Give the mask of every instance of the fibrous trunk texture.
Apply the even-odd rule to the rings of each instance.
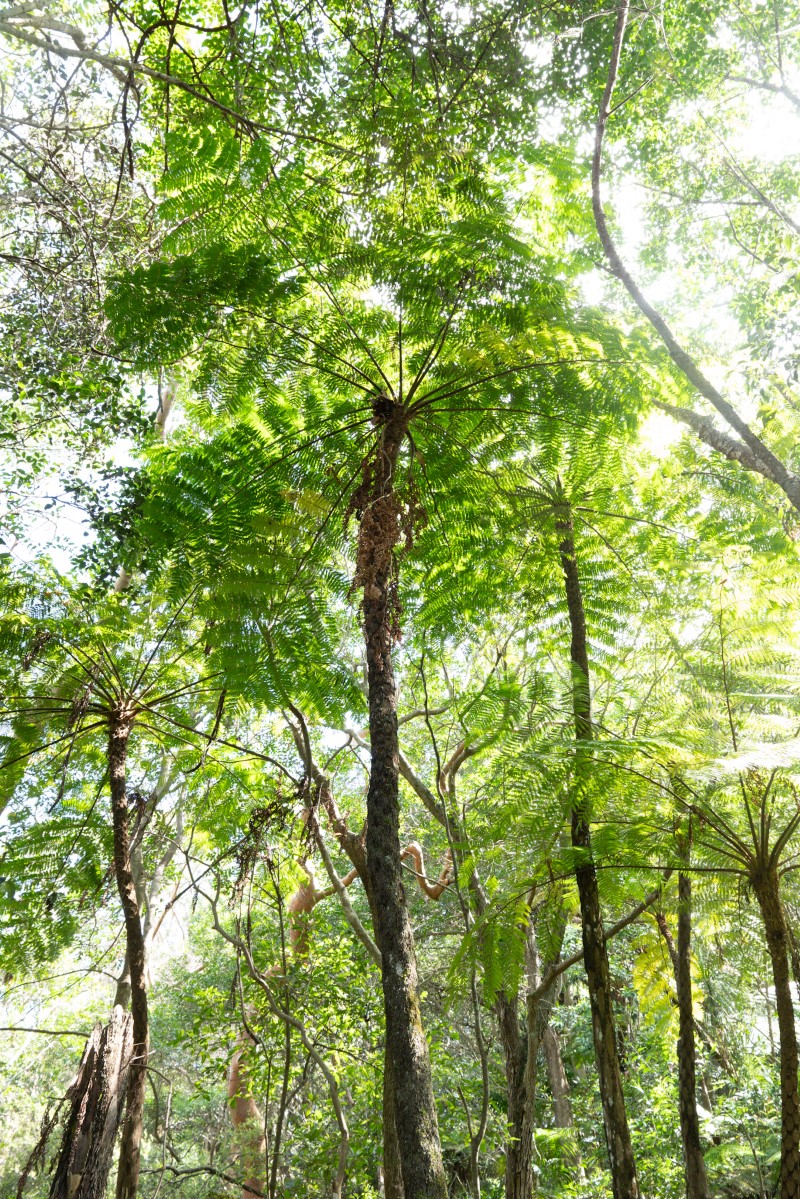
[[[511,998],[501,991],[497,996],[494,1004],[504,1057],[507,1091],[507,1136],[505,1150],[505,1199],[531,1199],[533,1178],[532,1168],[533,1124],[532,1097],[529,1093],[528,1054],[528,1040],[522,1036],[516,997]]]
[[[595,865],[592,858],[591,834],[581,790],[587,777],[588,761],[587,746],[593,737],[586,621],[569,508],[563,503],[557,519],[557,529],[560,539],[559,547],[571,632],[572,699],[576,742],[575,798],[571,815],[571,837],[576,856],[575,874],[580,901],[583,951],[591,1009],[594,1045],[614,1199],[640,1199],[640,1195],[623,1094],[605,938]]]
[[[445,1199],[447,1194],[433,1093],[429,1053],[421,1019],[415,952],[403,883],[399,829],[399,753],[395,682],[392,658],[395,618],[394,553],[400,534],[400,505],[395,492],[395,473],[405,431],[405,410],[382,396],[374,404],[379,437],[374,458],[366,465],[364,484],[357,500],[360,511],[357,582],[363,587],[363,618],[367,662],[371,764],[367,803],[367,868],[377,924],[377,937],[382,956],[382,976],[388,1053],[393,1065],[394,1117],[406,1199]]]
[[[130,973],[133,1044],[128,1080],[126,1110],[121,1141],[116,1190],[116,1199],[135,1199],[138,1184],[146,1079],[149,1032],[148,1027],[148,1006],[145,976],[145,947],[135,883],[131,866],[126,778],[127,746],[133,722],[131,714],[118,713],[111,719],[109,727],[109,767],[114,843],[114,870],[123,910],[126,938],[126,953]]]
[[[387,1049],[384,1055],[384,1070],[382,1116],[383,1140],[383,1181],[384,1199],[405,1199],[400,1152],[394,1110],[394,1071],[391,1057]]]
[[[696,1062],[691,972],[691,880],[687,874],[681,873],[679,877],[678,939],[675,963],[676,986],[679,1017],[678,1064],[679,1098],[679,1113],[684,1156],[687,1199],[709,1199],[708,1183],[700,1136],[696,1097]]]
[[[797,1199],[800,1194],[800,1100],[798,1096],[798,1049],[789,970],[789,937],[780,896],[778,875],[774,868],[766,867],[754,875],[751,881],[760,906],[772,968],[780,1042],[781,1132],[780,1199]]]
[[[69,1112],[49,1191],[49,1199],[104,1199],[113,1156],[114,1144],[124,1101],[133,1037],[131,1017],[118,1006],[113,1009],[109,1025],[96,1025],[87,1043],[76,1077],[68,1092]]]

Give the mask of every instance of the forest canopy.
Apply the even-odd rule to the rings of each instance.
[[[0,19],[0,1199],[448,1199],[799,1199],[800,889],[800,6],[778,0],[619,2],[499,0],[123,0],[22,0]]]

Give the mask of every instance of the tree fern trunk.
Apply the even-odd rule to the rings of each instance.
[[[382,1193],[385,1199],[405,1199],[394,1109],[394,1085],[392,1060],[387,1045],[384,1052],[384,1063],[382,1093],[382,1128],[383,1138]],[[364,888],[370,912],[373,934],[379,947],[378,916],[369,878],[364,841],[366,828],[359,836],[338,825],[336,816],[331,812],[331,821],[342,848],[356,870]],[[330,781],[323,779],[321,795],[330,795]]]
[[[391,1056],[387,1049],[384,1055],[384,1070],[382,1112],[383,1154],[383,1191],[384,1199],[405,1199],[400,1154],[394,1108],[394,1096],[395,1092],[394,1071]]]
[[[145,979],[145,949],[134,877],[131,869],[126,781],[127,748],[133,720],[128,713],[114,715],[109,724],[109,767],[114,840],[114,866],[117,885],[123,909],[126,935],[126,951],[130,971],[133,1030],[133,1046],[128,1078],[126,1112],[121,1142],[115,1199],[135,1199],[139,1175],[149,1033],[148,1024],[148,1006]]]
[[[494,1004],[503,1051],[507,1092],[507,1134],[505,1148],[505,1199],[530,1199],[533,1184],[532,1163],[533,1135],[533,1115],[528,1088],[528,1041],[522,1035],[516,997],[510,998],[503,992],[499,992]]]
[[[800,1194],[800,1100],[798,1096],[798,1048],[789,970],[789,939],[780,894],[776,870],[768,868],[754,875],[751,880],[761,911],[772,968],[780,1039],[781,1135],[780,1199],[797,1199]]]
[[[591,1009],[594,1044],[614,1199],[641,1199],[624,1101],[612,1002],[608,961],[595,866],[592,857],[590,829],[580,789],[587,775],[586,746],[593,739],[586,623],[569,509],[565,503],[559,512],[556,527],[561,539],[559,546],[571,631],[572,704],[577,745],[576,758],[575,798],[571,818],[571,837],[576,856],[575,874],[580,900],[583,949]]]
[[[679,1112],[684,1156],[687,1199],[708,1199],[709,1191],[704,1159],[700,1139],[696,1097],[696,1063],[691,968],[691,880],[687,874],[679,873],[678,939],[675,967],[677,998],[679,1015],[678,1063],[679,1085]]]
[[[381,430],[375,457],[365,464],[365,479],[356,501],[361,513],[358,543],[357,580],[363,588],[364,635],[367,661],[371,764],[367,803],[367,867],[377,920],[378,943],[382,954],[382,978],[388,1051],[393,1065],[394,1116],[406,1199],[446,1199],[447,1187],[442,1162],[427,1041],[422,1026],[414,945],[402,878],[399,830],[399,753],[395,682],[392,657],[396,615],[394,553],[400,534],[400,504],[395,492],[395,473],[405,431],[405,411],[383,396],[375,401],[375,419]]]

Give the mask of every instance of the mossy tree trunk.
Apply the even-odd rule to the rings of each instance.
[[[109,723],[109,769],[112,811],[115,876],[123,910],[126,939],[126,953],[130,974],[133,1037],[132,1056],[128,1076],[126,1110],[121,1141],[116,1190],[116,1199],[135,1199],[139,1176],[149,1037],[148,1005],[145,975],[145,947],[136,888],[131,863],[126,778],[127,751],[134,715],[124,710],[112,714]]]
[[[575,875],[580,901],[583,950],[590,1002],[594,1045],[614,1199],[641,1199],[623,1093],[605,937],[585,794],[591,766],[589,748],[593,735],[586,619],[575,547],[571,511],[566,501],[558,504],[556,524],[571,634],[570,658],[572,681],[571,685],[576,752],[571,819],[571,839],[575,857]]]
[[[374,456],[365,462],[364,480],[354,503],[360,515],[356,580],[363,589],[363,620],[367,663],[370,742],[370,777],[367,799],[367,870],[377,923],[377,940],[382,956],[382,979],[388,1052],[392,1065],[395,1128],[406,1199],[447,1199],[447,1186],[442,1161],[427,1040],[422,1026],[414,943],[402,877],[399,828],[399,749],[395,682],[392,653],[396,632],[395,550],[400,536],[401,504],[396,491],[396,471],[406,429],[406,414],[403,406],[381,395],[373,404],[378,435]]]
[[[781,1135],[780,1199],[798,1199],[800,1195],[800,1100],[798,1096],[798,1047],[789,968],[789,936],[780,896],[779,879],[775,868],[768,865],[753,871],[751,881],[761,911],[772,968],[780,1041]]]

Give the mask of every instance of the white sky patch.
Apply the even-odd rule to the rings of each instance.
[[[749,111],[747,120],[740,129],[730,148],[738,156],[751,157],[765,164],[778,165],[788,157],[800,153],[800,113],[785,97],[766,94],[751,93],[748,105]]]
[[[32,563],[43,557],[49,558],[58,573],[66,575],[75,571],[74,556],[94,539],[95,534],[88,516],[62,492],[57,470],[52,474],[42,477],[30,498],[30,515],[25,528],[23,538],[7,541],[6,547],[19,562]],[[106,448],[106,463],[112,466],[133,469],[142,463],[131,438],[118,438]],[[152,384],[145,387],[144,408],[154,419],[158,409],[158,389]],[[90,482],[95,475],[93,468],[82,471],[83,481]],[[172,423],[181,423],[172,412],[167,423],[167,433]],[[66,467],[68,455],[60,451],[59,456],[62,468]]]
[[[552,60],[555,44],[555,39],[551,38],[541,38],[543,39],[530,40],[526,41],[523,47],[523,52],[525,56],[534,66],[543,67],[549,65]]]
[[[655,410],[648,414],[639,429],[639,435],[640,443],[645,451],[654,458],[661,460],[668,457],[685,431],[684,427],[665,413]]]

